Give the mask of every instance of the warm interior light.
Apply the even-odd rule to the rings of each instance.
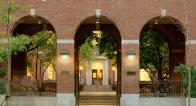
[[[140,81],[151,81],[151,80],[148,74],[144,69],[140,69]]]
[[[98,37],[101,37],[102,31],[98,30],[96,30],[92,32]]]
[[[61,55],[62,59],[68,59],[68,55]]]
[[[112,68],[113,71],[116,71],[116,67],[114,65]]]
[[[27,76],[31,77],[31,72],[28,66],[27,68]]]
[[[102,74],[102,70],[97,70],[97,76],[98,78],[102,78],[103,72]]]
[[[84,67],[80,66],[80,70],[83,70],[83,68]]]
[[[103,69],[103,67],[101,63],[97,62],[92,64],[92,69],[96,69],[99,70]]]
[[[48,79],[49,80],[55,80],[55,72],[53,67],[51,66],[53,65],[49,65],[47,69],[48,73],[47,72],[48,76],[47,75]]]

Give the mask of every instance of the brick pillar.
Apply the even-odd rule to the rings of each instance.
[[[75,106],[74,86],[74,44],[59,44],[57,50],[57,63],[56,61],[57,67],[57,104],[61,106],[62,105],[71,106]],[[69,56],[66,58],[61,55],[61,54],[65,51],[69,52]]]
[[[122,47],[121,52],[122,54],[121,59],[122,57],[122,61],[121,81],[121,89],[122,93],[121,100],[121,105],[124,106],[138,106],[139,104],[139,42],[138,40],[138,44],[129,44],[131,43],[131,39],[128,44],[123,44],[123,40],[122,43]],[[127,52],[129,51],[130,50],[136,53],[136,55],[131,58],[128,58]]]

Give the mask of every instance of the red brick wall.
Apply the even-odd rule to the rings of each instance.
[[[119,30],[121,35],[121,39],[138,39],[142,28],[146,23],[149,20],[156,16],[160,16],[160,12],[162,8],[167,8],[167,15],[172,17],[176,19],[185,25],[185,21],[184,21],[186,10],[183,5],[183,0],[139,0],[85,0],[81,1],[77,0],[46,0],[44,3],[40,0],[15,0],[16,3],[23,7],[15,14],[15,18],[14,23],[20,18],[24,16],[29,15],[29,8],[34,7],[36,10],[36,14],[48,20],[54,27],[57,34],[57,39],[74,39],[75,34],[81,22],[88,17],[95,15],[95,8],[100,8],[102,11],[102,15],[107,17],[112,20]],[[127,49],[135,48],[134,49],[138,55],[139,53],[139,45],[122,45],[122,93],[138,93],[138,85],[139,79],[138,70],[139,72],[138,64],[134,66],[130,66],[125,64],[126,60],[126,55]],[[74,58],[74,44],[67,45],[61,44],[58,48],[58,52],[61,49],[66,49],[70,51],[71,55],[71,60],[69,64],[63,65],[58,64],[58,69],[59,71],[57,79],[58,92],[73,92],[74,84],[73,85],[74,79]],[[187,6],[189,11],[188,19],[188,23],[189,31],[192,36],[192,40],[196,38],[195,34],[196,32],[195,28],[196,28],[195,16],[196,16],[196,0],[189,0]],[[191,63],[196,65],[195,56],[194,54],[196,50],[193,45],[191,50],[190,61]],[[132,70],[136,71],[136,76],[127,76],[126,73],[127,70]],[[62,74],[64,70],[70,72],[68,77]],[[95,2],[98,1],[98,3]]]

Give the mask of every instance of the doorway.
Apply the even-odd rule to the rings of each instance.
[[[102,84],[103,76],[103,70],[93,69],[92,72],[92,85],[102,85],[103,83]]]

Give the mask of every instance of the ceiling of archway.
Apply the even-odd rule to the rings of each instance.
[[[178,24],[178,22],[175,22],[177,21],[173,19],[168,17],[167,18],[163,18],[159,17],[160,18],[155,18],[147,22],[149,23],[146,24]]]

